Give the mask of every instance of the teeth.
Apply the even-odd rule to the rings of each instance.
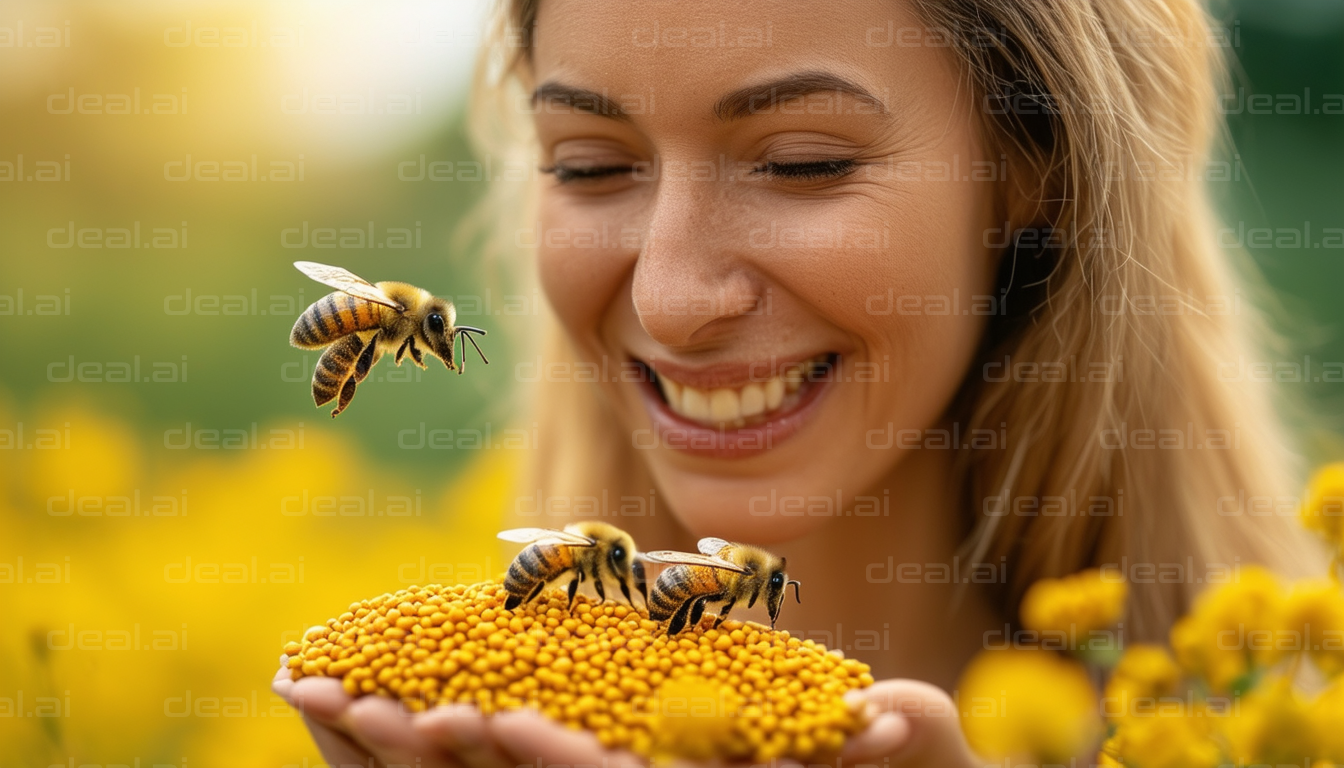
[[[680,413],[689,418],[702,421],[708,421],[710,417],[710,409],[708,397],[704,391],[688,386],[683,386]]]
[[[816,370],[826,360],[823,356],[803,363],[790,365],[777,376],[762,383],[753,382],[738,388],[718,388],[707,391],[676,382],[663,375],[657,377],[659,387],[673,411],[686,418],[712,424],[742,426],[749,419],[780,408],[789,397],[800,390],[803,383],[811,378],[808,373]]]
[[[710,416],[713,421],[720,422],[730,422],[740,418],[740,401],[737,393],[729,389],[721,388],[713,390],[710,394],[709,403]]]
[[[682,396],[681,391],[682,389],[680,385],[664,376],[659,376],[658,381],[661,389],[666,399],[670,403],[680,403]]]
[[[753,383],[747,385],[741,390],[740,399],[740,411],[743,418],[762,414],[766,408],[766,399],[764,389],[761,385]]]
[[[765,405],[768,410],[773,410],[779,407],[782,402],[784,395],[785,385],[782,379],[778,378],[774,378],[767,382],[764,388],[764,393]]]

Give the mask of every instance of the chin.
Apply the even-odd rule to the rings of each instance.
[[[759,477],[729,479],[702,475],[665,467],[652,467],[662,500],[679,523],[697,538],[710,536],[759,545],[777,544],[804,537],[818,530],[842,510],[836,504],[834,487],[828,492],[820,490],[817,483],[800,483],[799,478]]]

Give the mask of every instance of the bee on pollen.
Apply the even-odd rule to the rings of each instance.
[[[644,558],[651,562],[669,564],[656,578],[648,600],[650,618],[655,621],[670,620],[667,630],[669,635],[677,635],[685,626],[697,626],[708,602],[723,603],[713,626],[717,627],[725,620],[736,603],[745,599],[749,608],[762,596],[773,628],[780,612],[787,585],[794,586],[796,600],[800,603],[800,581],[787,579],[785,559],[756,547],[715,538],[703,538],[698,543],[699,554],[671,551],[646,552]]]
[[[338,289],[310,305],[297,320],[290,334],[290,345],[303,349],[325,349],[316,366],[312,382],[312,395],[318,407],[339,397],[332,418],[347,408],[358,386],[384,353],[395,352],[398,367],[408,352],[417,366],[424,368],[423,353],[438,357],[449,370],[464,371],[465,341],[469,341],[487,365],[488,361],[470,334],[486,335],[484,329],[456,325],[454,304],[410,284],[388,281],[372,284],[342,268],[302,261],[293,265],[313,280]],[[454,363],[454,345],[459,336],[463,338],[461,363]]]
[[[537,597],[546,585],[568,573],[574,574],[567,587],[569,603],[572,607],[580,582],[591,577],[600,601],[605,601],[604,572],[614,577],[627,602],[633,605],[631,585],[648,604],[648,596],[642,557],[638,554],[632,536],[617,527],[599,522],[581,522],[568,525],[562,530],[543,528],[517,528],[500,532],[497,537],[508,542],[529,543],[510,564],[503,586],[509,594],[504,607],[510,610]]]

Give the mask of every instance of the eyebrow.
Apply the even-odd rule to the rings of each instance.
[[[881,114],[887,113],[884,103],[869,91],[856,83],[834,74],[822,71],[807,71],[793,74],[762,83],[742,88],[721,98],[714,107],[713,112],[720,121],[727,122],[768,111],[785,102],[808,95],[831,92],[848,94],[872,106]],[[627,122],[632,118],[622,107],[604,93],[551,81],[537,86],[532,95],[533,105],[544,102],[567,107],[577,111]]]
[[[863,87],[845,78],[823,71],[806,71],[785,76],[774,80],[740,89],[723,97],[715,106],[714,113],[721,121],[730,121],[767,111],[784,102],[812,94],[830,92],[849,94],[873,106],[879,113],[886,114],[886,108],[882,101]]]
[[[568,107],[576,111],[607,117],[623,121],[630,121],[630,115],[615,102],[603,93],[550,81],[538,86],[532,94],[533,105],[543,102]]]

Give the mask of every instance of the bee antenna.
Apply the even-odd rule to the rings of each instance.
[[[460,375],[464,373],[465,365],[465,343],[461,343],[461,356],[458,365],[458,374]],[[466,334],[458,334],[464,336]],[[451,351],[451,344],[450,346],[450,353]]]
[[[482,335],[486,335],[486,330],[468,326],[459,326],[457,330],[465,339],[471,343],[481,357],[485,365],[490,363],[470,334],[473,333],[478,333]],[[463,346],[463,356],[465,359],[465,346]]]
[[[796,580],[791,580],[787,582],[786,587],[791,584],[795,590],[795,597],[797,602],[801,605],[800,591],[799,593],[800,586],[800,582]]]

